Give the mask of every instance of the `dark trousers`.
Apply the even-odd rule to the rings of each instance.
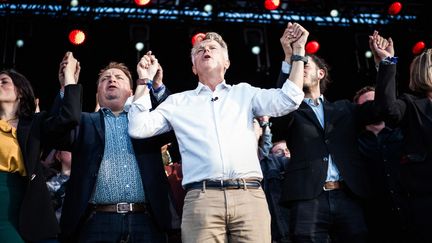
[[[346,190],[323,191],[317,198],[310,200],[305,200],[293,202],[290,208],[290,227],[292,238],[294,242],[329,242],[346,243],[367,242],[367,228],[365,223],[363,206],[359,200],[353,196]]]
[[[402,196],[397,195],[393,197],[393,201],[384,190],[380,195],[375,194],[368,199],[366,210],[366,220],[369,232],[369,243],[403,243],[412,242],[411,238],[408,238],[407,231],[408,222],[407,207],[406,202],[402,201]]]
[[[410,242],[415,243],[428,243],[432,242],[432,233],[431,235],[432,227],[432,195],[411,195],[407,198],[409,210],[408,231]]]
[[[124,214],[99,212],[92,212],[88,219],[82,227],[79,236],[79,242],[120,242],[124,243],[128,242],[151,243],[163,243],[167,242],[167,236],[159,229],[158,229],[151,217],[146,213],[128,213]]]

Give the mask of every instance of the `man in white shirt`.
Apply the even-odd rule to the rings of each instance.
[[[200,43],[195,43],[191,53],[194,73],[199,77],[198,88],[170,96],[152,112],[149,93],[146,85],[138,85],[133,102],[129,111],[129,135],[134,138],[144,138],[174,130],[178,139],[183,166],[183,186],[187,192],[184,203],[182,223],[182,241],[186,243],[195,242],[257,242],[264,243],[271,242],[270,227],[270,217],[267,203],[260,184],[262,174],[257,154],[257,146],[253,126],[253,118],[259,116],[281,116],[297,109],[304,96],[302,89],[303,83],[303,62],[293,63],[291,74],[281,89],[260,89],[245,83],[234,85],[226,84],[224,76],[230,64],[227,46],[220,35],[209,31]],[[309,33],[297,23],[289,24],[286,30],[290,33],[287,38],[294,40],[295,55],[305,56],[304,47]],[[158,64],[157,59],[152,56],[146,59],[147,80],[151,79],[156,72]]]

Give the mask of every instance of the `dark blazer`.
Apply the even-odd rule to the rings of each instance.
[[[275,137],[286,140],[289,149],[291,153],[291,160],[287,167],[286,174],[283,184],[283,191],[281,199],[282,205],[294,200],[306,200],[316,198],[322,191],[326,179],[328,166],[328,155],[330,154],[348,188],[357,196],[364,197],[368,195],[369,187],[367,177],[366,165],[362,159],[358,149],[357,138],[358,133],[365,125],[380,121],[379,113],[374,102],[367,102],[362,105],[356,105],[347,100],[336,101],[332,103],[325,100],[323,104],[324,108],[324,128],[322,128],[314,112],[307,103],[302,102],[298,110],[294,111],[283,117],[273,119],[273,133]],[[281,72],[279,83],[283,83],[289,76]]]
[[[43,167],[40,161],[40,156],[43,148],[49,147],[55,140],[58,137],[68,132],[68,130],[77,126],[79,122],[81,105],[81,85],[71,85],[65,87],[64,105],[58,116],[50,116],[45,112],[38,113],[31,117],[20,117],[18,125],[17,133],[19,145],[22,153],[27,174],[27,185],[20,211],[19,220],[19,232],[24,239],[30,241],[36,241],[51,238],[55,238],[59,232],[59,228],[46,183],[46,179],[43,175]]]
[[[385,120],[387,125],[394,126],[400,126],[404,136],[401,166],[401,182],[410,194],[432,194],[432,102],[427,96],[416,96],[408,94],[403,94],[398,100],[396,97],[396,87],[395,78],[388,79],[388,85],[381,87],[377,87],[376,94],[376,98],[380,107],[387,116]],[[382,66],[379,69],[395,69],[394,65]]]
[[[102,111],[91,113],[82,113],[81,118],[80,126],[72,132],[73,137],[66,143],[61,145],[72,152],[72,164],[71,173],[62,212],[61,223],[62,235],[66,237],[74,235],[85,218],[89,201],[93,192],[104,151],[105,143],[105,126]],[[169,230],[179,228],[180,221],[176,213],[174,208],[167,178],[165,173],[161,156],[161,146],[172,141],[175,137],[172,133],[146,139],[136,140],[132,140],[136,157],[140,171],[143,185],[150,208],[151,212],[160,228],[164,230]]]

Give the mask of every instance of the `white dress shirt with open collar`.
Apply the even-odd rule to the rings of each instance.
[[[253,117],[266,115],[272,117],[282,116],[298,108],[304,97],[304,92],[288,79],[281,89],[262,89],[254,87],[246,83],[242,83],[235,85],[227,85],[225,81],[216,86],[215,92],[208,87],[199,82],[196,89],[171,95],[154,110],[150,112],[151,106],[150,95],[144,95],[132,103],[128,101],[129,133],[132,138],[146,138],[174,130],[178,140],[182,160],[183,180],[183,185],[204,180],[218,180],[248,178],[263,178],[257,154],[258,147],[253,126]]]

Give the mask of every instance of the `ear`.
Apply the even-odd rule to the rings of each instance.
[[[56,150],[54,156],[56,160],[60,161],[60,151]]]
[[[130,95],[128,96],[133,96],[133,91],[134,90],[130,89]]]
[[[224,66],[225,71],[229,68],[230,64],[230,60],[228,58],[226,61],[225,59]]]
[[[318,77],[321,81],[322,77],[323,79],[325,75],[325,71],[322,69],[318,69]]]
[[[196,75],[197,75],[197,71],[195,66],[193,64],[192,68],[192,72]]]

